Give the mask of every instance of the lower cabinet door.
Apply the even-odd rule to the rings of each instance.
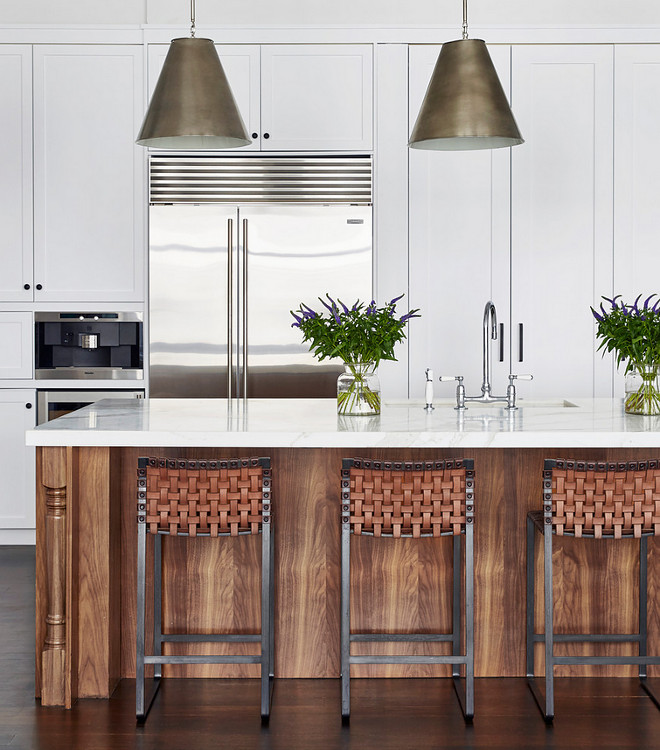
[[[33,529],[35,525],[35,449],[25,445],[25,431],[34,428],[36,423],[35,391],[30,389],[0,389],[0,475],[2,479],[0,494],[0,529]]]

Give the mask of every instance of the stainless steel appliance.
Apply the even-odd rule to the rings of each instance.
[[[289,313],[303,302],[320,307],[317,297],[328,293],[347,302],[372,299],[371,157],[300,157],[153,155],[150,162],[150,396],[155,397],[275,397],[334,396],[340,365],[316,362]]]
[[[117,389],[111,390],[82,390],[37,390],[37,424],[42,424],[103,399],[121,399],[144,398],[144,390]]]
[[[143,380],[143,335],[142,313],[44,312],[35,312],[35,379],[92,379]]]

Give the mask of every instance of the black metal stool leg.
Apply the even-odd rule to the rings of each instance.
[[[639,632],[640,636],[639,651],[639,656],[647,656],[647,633],[648,624],[647,616],[648,608],[647,604],[648,598],[648,542],[646,536],[641,536],[640,541],[639,592]],[[660,699],[651,688],[647,681],[647,666],[644,664],[639,664],[639,676],[642,687],[659,709],[660,707]]]
[[[473,536],[473,525],[469,522],[466,526],[465,537],[465,623],[466,671],[466,704],[464,713],[466,721],[472,721],[474,714],[474,559]]]
[[[137,575],[137,601],[136,634],[136,717],[138,722],[143,723],[146,719],[149,710],[160,685],[160,676],[155,677],[154,681],[150,684],[149,694],[145,696],[145,620],[146,598],[146,527],[144,523],[138,523]]]
[[[552,552],[552,533],[548,527],[543,535],[544,541],[544,597],[545,623],[544,627],[545,647],[545,707],[544,718],[547,723],[551,722],[554,717],[554,644],[553,601],[553,575]]]
[[[272,660],[271,647],[271,630],[272,608],[271,585],[271,533],[270,522],[262,523],[262,562],[261,585],[261,716],[262,722],[267,722],[270,714],[270,672]]]
[[[341,543],[341,588],[340,621],[341,635],[340,639],[341,663],[341,702],[342,720],[347,721],[350,716],[350,662],[349,658],[350,652],[350,529],[348,521],[342,520]]]
[[[154,624],[153,629],[153,653],[162,655],[162,536],[158,534],[153,535],[154,552],[153,569],[154,567],[153,580],[153,602],[154,606],[153,617]],[[158,664],[154,664],[154,677],[160,678],[162,675],[162,665]]]
[[[455,535],[452,537],[453,549],[453,579],[452,602],[452,655],[456,656],[461,653],[461,578],[460,574],[462,561],[461,556],[461,543],[462,539],[461,535]],[[460,665],[454,664],[452,667],[452,676],[456,677],[460,676]]]
[[[532,519],[528,517],[526,520],[526,674],[528,679],[534,677],[534,617],[535,595],[535,573],[534,569],[535,547],[535,527]]]

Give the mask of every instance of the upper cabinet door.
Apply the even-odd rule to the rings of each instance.
[[[264,45],[261,51],[262,74],[261,91],[261,106],[262,148],[270,150],[370,150],[372,146],[372,64],[373,50],[372,45]]]
[[[252,144],[231,151],[259,150],[261,146],[260,107],[260,45],[215,45],[240,113]],[[156,44],[148,47],[148,100],[150,101],[170,45]]]
[[[34,155],[35,299],[39,301],[89,301],[100,302],[139,301],[144,299],[144,150],[134,143],[142,118],[144,105],[142,48],[138,46],[102,45],[42,45],[34,48]]]
[[[32,289],[32,48],[27,45],[0,45],[0,97],[3,103],[0,109],[0,161],[2,165],[0,172],[0,260],[0,299],[4,301],[32,301]]]
[[[660,253],[658,247],[660,236],[660,140],[657,133],[660,120],[660,44],[620,45],[615,48],[615,111],[614,115],[615,151],[614,293],[623,295],[625,302],[631,302],[640,294],[660,293]]]
[[[613,132],[613,49],[604,45],[543,45],[514,47],[512,62],[512,107],[526,143],[512,149],[512,283],[513,371],[531,373],[535,381],[524,384],[524,393],[540,398],[610,396],[612,391],[612,359],[603,359],[597,349],[594,320],[589,308],[612,290]]]
[[[505,326],[504,338],[493,342],[493,394],[506,394],[509,353],[509,161],[511,148],[492,150],[458,151],[434,151],[409,149],[410,263],[410,294],[406,304],[420,308],[422,317],[409,325],[410,398],[421,398],[424,394],[426,368],[431,367],[436,375],[464,375],[468,395],[479,395],[482,382],[482,322],[485,303],[492,299],[496,305],[498,321]],[[441,47],[410,46],[409,133],[413,127]],[[505,91],[509,91],[511,50],[509,46],[491,46],[489,51]],[[456,384],[436,385],[436,396],[452,398]]]

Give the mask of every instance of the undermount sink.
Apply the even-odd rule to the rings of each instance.
[[[528,401],[523,398],[519,398],[516,405],[521,408],[525,407],[532,408],[579,408],[578,405],[565,399],[547,400],[532,400]]]

